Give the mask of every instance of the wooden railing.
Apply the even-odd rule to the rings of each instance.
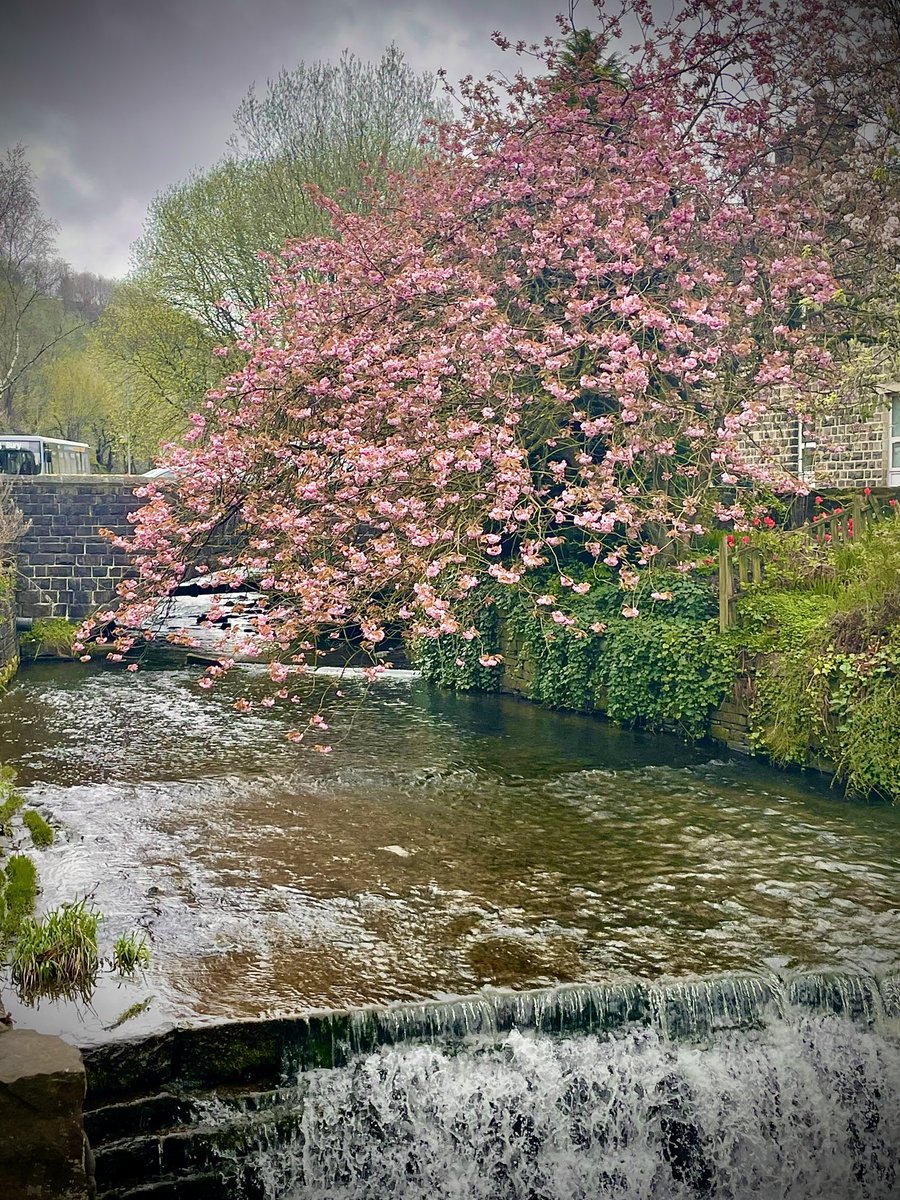
[[[743,545],[732,544],[726,536],[720,541],[719,560],[719,625],[723,632],[737,623],[737,598],[748,585],[761,582],[765,574],[765,556],[761,550],[751,544]],[[874,523],[895,515],[900,507],[894,503],[886,504],[872,495],[856,495],[848,505],[801,526],[818,545],[843,545],[853,541]]]

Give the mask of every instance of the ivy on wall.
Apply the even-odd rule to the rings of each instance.
[[[507,586],[485,591],[471,617],[481,636],[468,642],[456,635],[421,641],[413,651],[426,681],[454,689],[496,691],[502,683],[504,665],[484,667],[483,657],[504,656],[507,670],[516,667],[518,685],[529,698],[551,707],[585,711],[604,710],[614,721],[653,729],[670,728],[693,740],[705,735],[710,712],[726,694],[735,676],[737,656],[731,644],[719,635],[716,623],[709,619],[716,603],[707,578],[657,575],[629,598],[642,615],[634,619],[622,617],[623,593],[613,582],[590,573],[591,590],[585,596],[566,591],[564,609],[576,619],[571,628],[555,623],[549,614],[553,606],[536,604],[533,595]],[[543,582],[548,596],[559,595],[559,580],[548,576]],[[652,591],[667,598],[653,600]]]

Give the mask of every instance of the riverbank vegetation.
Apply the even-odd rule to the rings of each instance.
[[[722,633],[717,618],[717,578],[711,554],[705,566],[689,575],[662,571],[649,572],[633,595],[631,615],[622,617],[619,590],[611,574],[593,567],[571,577],[570,587],[590,587],[568,607],[572,623],[555,621],[563,588],[558,578],[544,574],[540,596],[514,588],[490,587],[472,596],[469,617],[483,634],[479,641],[453,636],[417,639],[413,654],[427,681],[459,690],[513,690],[550,707],[601,712],[616,722],[650,730],[671,730],[690,740],[707,736],[713,710],[737,691],[747,709],[752,750],[782,765],[818,765],[832,771],[849,793],[900,802],[900,522],[889,517],[849,544],[835,546],[815,539],[815,521],[839,502],[822,503],[811,527],[777,532],[754,529],[745,536],[765,556],[766,576],[741,594],[738,623]]]
[[[43,996],[89,999],[99,972],[105,969],[125,976],[149,965],[150,952],[143,935],[132,933],[118,935],[109,956],[103,956],[98,947],[98,931],[103,920],[89,896],[68,902],[37,916],[35,912],[39,893],[38,865],[26,852],[9,852],[20,840],[17,827],[20,812],[22,829],[27,831],[34,848],[41,852],[53,844],[55,834],[50,824],[33,808],[22,812],[25,800],[16,787],[16,772],[0,764],[0,949],[0,982],[6,973],[22,999],[29,1003]]]

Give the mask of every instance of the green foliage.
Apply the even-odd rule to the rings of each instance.
[[[763,653],[807,643],[826,623],[835,606],[833,597],[810,591],[779,591],[756,585],[742,593],[738,602],[739,623],[726,635],[730,642],[740,648],[753,653]]]
[[[520,671],[519,682],[531,699],[551,707],[588,711],[604,708],[613,720],[654,728],[673,727],[689,739],[704,736],[710,709],[721,699],[734,678],[736,655],[708,618],[716,605],[708,577],[689,577],[673,571],[648,574],[633,593],[624,594],[605,569],[593,567],[578,573],[579,582],[590,583],[590,591],[581,595],[561,586],[558,575],[547,572],[533,580],[534,589],[559,600],[559,608],[576,622],[570,626],[553,619],[553,605],[537,605],[532,593],[502,585],[486,593],[472,620],[483,636],[476,644],[455,636],[432,639],[418,651],[418,661],[426,680],[457,689],[497,690],[503,668],[483,668],[478,659],[485,653],[515,658]],[[638,607],[643,615],[630,620],[621,616],[623,606]],[[668,599],[653,599],[653,592]]]
[[[39,919],[28,917],[22,923],[11,956],[12,978],[25,996],[36,996],[50,992],[61,993],[86,990],[93,984],[99,965],[97,942],[99,915],[85,898],[77,902],[65,904],[45,914]]]
[[[900,799],[900,533],[900,525],[890,519],[849,544],[829,549],[826,559],[830,572],[821,590],[799,590],[778,593],[758,587],[740,600],[741,624],[731,634],[745,649],[765,652],[757,664],[756,697],[751,714],[751,744],[780,763],[806,764],[814,755],[831,761],[850,794]]]
[[[138,967],[145,968],[149,966],[150,960],[150,952],[143,934],[121,934],[116,940],[113,949],[113,965],[115,970],[122,975],[131,975]]]
[[[736,659],[733,651],[721,637],[714,622],[699,624],[677,619],[669,620],[647,617],[618,621],[608,629],[603,653],[599,661],[599,675],[606,687],[608,715],[614,720],[656,729],[672,725],[687,738],[697,739],[705,735],[710,712],[723,698],[735,677]]]
[[[38,848],[46,848],[54,842],[54,831],[44,818],[36,810],[28,810],[23,813],[22,819],[23,823],[30,832],[33,844]]]
[[[25,799],[15,790],[16,773],[14,769],[0,764],[0,836],[10,837],[12,830],[12,821],[23,805]]]
[[[411,655],[426,681],[435,685],[461,691],[471,690],[493,692],[498,690],[502,676],[502,666],[483,666],[479,660],[486,655],[490,656],[498,653],[498,612],[489,595],[488,602],[471,610],[472,627],[478,630],[477,636],[466,638],[460,635],[446,635],[435,638],[419,638],[411,648]]]
[[[5,907],[2,929],[0,929],[0,945],[7,945],[16,938],[22,925],[34,908],[38,890],[36,868],[31,859],[23,855],[13,855],[7,863],[5,870],[6,881],[4,893]]]
[[[35,619],[31,629],[20,634],[20,645],[32,649],[34,657],[38,657],[41,653],[62,657],[71,657],[73,643],[79,626],[63,618]]]

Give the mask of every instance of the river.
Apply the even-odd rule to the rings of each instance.
[[[832,967],[883,974],[900,960],[900,810],[848,802],[820,776],[783,773],[708,747],[621,730],[590,717],[552,712],[502,696],[447,694],[430,689],[410,673],[390,673],[363,698],[360,679],[342,680],[345,699],[326,703],[333,754],[318,756],[285,740],[293,714],[259,710],[241,717],[232,707],[235,695],[262,685],[262,672],[242,668],[220,692],[203,694],[192,665],[127,672],[72,663],[26,667],[0,700],[0,759],[16,768],[27,797],[59,830],[54,846],[39,854],[43,908],[89,892],[105,915],[104,942],[125,928],[145,931],[154,957],[146,975],[125,986],[104,977],[91,1004],[45,1003],[26,1015],[8,993],[3,1000],[24,1023],[88,1044],[187,1021],[267,1015],[575,981],[677,978],[735,970],[761,972]],[[117,1027],[117,1018],[138,1001],[144,1010]]]

